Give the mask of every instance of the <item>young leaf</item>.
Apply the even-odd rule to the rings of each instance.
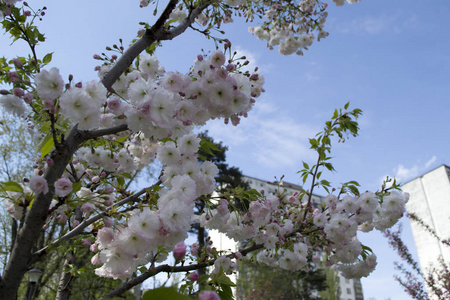
[[[43,63],[46,64],[50,63],[52,59],[52,56],[53,52],[46,54],[43,59]]]
[[[0,183],[0,188],[2,191],[6,191],[17,192],[23,193],[23,189],[21,185],[15,182],[11,181],[7,182],[4,182]]]
[[[54,144],[53,138],[51,134],[48,134],[37,146],[37,152],[41,152],[41,159],[52,151]]]

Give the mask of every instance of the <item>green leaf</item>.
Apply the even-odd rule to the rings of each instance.
[[[231,287],[228,285],[220,284],[221,288],[222,289],[218,292],[218,296],[219,294],[221,300],[234,300],[233,295]]]
[[[122,187],[124,186],[125,181],[123,177],[117,177],[117,181],[119,186]]]
[[[305,169],[309,169],[309,167],[307,163],[305,162],[303,162],[303,166]]]
[[[347,102],[344,107],[345,110],[347,110],[350,104],[350,102]]]
[[[231,280],[228,276],[224,275],[219,276],[216,280],[221,284],[223,284],[229,286],[234,286],[232,287],[236,286]]]
[[[206,282],[209,278],[210,276],[208,274],[204,274],[202,275],[201,275],[197,281],[197,283],[199,283]]]
[[[206,139],[202,139],[200,142],[200,147],[199,152],[202,152],[209,155],[213,156],[215,155],[213,151],[217,152],[219,150],[216,145],[212,142],[207,141]]]
[[[0,183],[1,189],[4,191],[18,192],[23,193],[23,189],[21,185],[15,182],[11,181],[7,182],[4,182]]]
[[[127,135],[122,137],[121,137],[116,140],[117,142],[121,143],[128,139],[129,136]]]
[[[325,180],[321,180],[320,183],[322,186],[330,187],[331,185],[329,181]]]
[[[145,300],[192,300],[191,298],[185,295],[178,293],[177,289],[173,287],[161,287],[156,289],[150,290],[144,293],[142,299]]]
[[[51,62],[52,58],[52,56],[53,52],[46,54],[43,59],[44,60],[42,60],[44,64],[47,64]]]
[[[332,119],[334,119],[338,118],[338,111],[339,110],[335,109]]]
[[[81,182],[76,182],[72,184],[72,192],[74,193],[78,192],[81,188],[82,186]]]
[[[373,251],[370,247],[363,245],[362,244],[363,251],[368,252],[374,253],[373,252]]]
[[[41,152],[41,159],[45,156],[51,152],[54,146],[54,142],[51,134],[48,134],[37,146],[36,148],[37,152]]]

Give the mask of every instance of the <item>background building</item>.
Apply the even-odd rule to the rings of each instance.
[[[402,187],[402,191],[410,193],[410,198],[406,206],[408,213],[414,213],[434,230],[441,239],[446,239],[450,238],[450,166],[442,165],[406,183]],[[422,271],[426,272],[427,268],[432,264],[436,264],[437,258],[441,255],[446,262],[450,262],[450,248],[444,246],[434,237],[421,226],[417,222],[411,221],[411,226],[415,242]]]
[[[259,191],[264,190],[265,195],[273,195],[277,194],[279,188],[286,191],[288,195],[301,190],[301,186],[283,181],[282,187],[272,182],[262,180],[252,177],[244,176],[244,180],[249,184],[250,188]],[[341,293],[340,300],[364,300],[361,282],[359,279],[346,279],[338,273]],[[225,235],[215,230],[211,230],[209,234],[216,248],[222,250],[226,250],[237,251],[237,247],[236,242]],[[313,194],[312,199],[315,206],[319,206],[324,197]]]

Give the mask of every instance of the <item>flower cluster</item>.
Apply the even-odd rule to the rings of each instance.
[[[329,263],[337,265],[340,271],[348,278],[358,278],[369,275],[376,265],[376,257],[373,253],[362,259],[361,255],[365,252],[356,235],[358,229],[367,232],[375,228],[381,231],[394,225],[403,214],[404,210],[404,204],[407,200],[407,193],[403,196],[396,192],[391,192],[381,197],[377,196],[373,193],[367,192],[359,197],[347,196],[340,199],[333,195],[327,196],[318,208],[305,207],[298,194],[291,195],[288,200],[278,197],[266,197],[251,203],[247,213],[240,216],[235,212],[231,215],[226,201],[222,200],[219,206],[199,218],[201,225],[211,229],[217,229],[236,241],[252,241],[256,244],[263,244],[265,249],[257,255],[257,260],[271,266],[275,266],[290,270],[299,270],[307,267],[308,260],[312,260],[313,253],[318,250],[327,252],[329,257]],[[301,234],[308,231],[311,234]]]
[[[162,260],[166,257],[159,253],[158,248],[173,249],[175,245],[174,256],[186,251],[185,246],[178,244],[187,238],[187,233],[193,221],[195,199],[204,194],[212,193],[215,187],[214,177],[219,173],[217,168],[212,162],[205,162],[201,165],[198,164],[196,153],[198,151],[200,139],[193,134],[189,134],[180,138],[176,144],[170,141],[159,147],[157,151],[157,159],[165,165],[162,178],[163,183],[167,188],[160,190],[157,205],[154,209],[146,207],[141,210],[135,210],[129,219],[125,228],[119,226],[114,230],[110,228],[104,228],[99,231],[96,244],[101,251],[94,260],[98,264],[104,264],[96,270],[96,274],[100,276],[118,278],[126,278],[136,271],[137,266],[156,260]]]

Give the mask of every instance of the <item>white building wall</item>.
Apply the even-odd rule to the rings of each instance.
[[[443,165],[417,178],[406,183],[402,187],[402,191],[410,193],[410,198],[406,206],[408,213],[414,213],[433,229],[441,239],[445,239],[450,238],[450,167]],[[417,222],[411,221],[411,226],[422,270],[426,272],[426,269],[432,264],[436,264],[438,256],[442,256],[446,262],[450,262],[450,248],[442,245],[421,226]]]

